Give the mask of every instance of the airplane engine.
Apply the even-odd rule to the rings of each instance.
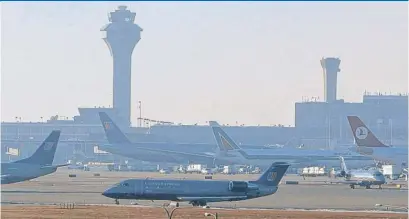
[[[230,181],[229,184],[229,190],[233,192],[245,192],[248,190],[248,186],[249,187],[247,182],[241,181]]]

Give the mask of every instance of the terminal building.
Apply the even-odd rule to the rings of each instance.
[[[17,159],[28,156],[34,151],[42,140],[53,130],[61,130],[60,145],[58,149],[56,159],[61,161],[69,159],[77,155],[84,157],[106,156],[97,153],[94,147],[99,144],[106,143],[104,132],[99,120],[98,112],[104,111],[116,122],[132,141],[147,142],[174,142],[215,144],[211,130],[208,126],[175,124],[167,122],[139,118],[139,127],[130,127],[131,110],[131,57],[135,47],[141,38],[142,28],[135,24],[135,13],[128,10],[126,6],[119,6],[117,10],[109,14],[109,23],[100,29],[107,34],[103,39],[107,44],[113,59],[113,108],[96,107],[92,108],[78,108],[79,114],[72,119],[62,119],[58,116],[53,116],[44,122],[22,122],[18,117],[16,122],[2,122],[1,126],[2,142],[2,159]],[[295,104],[295,127],[273,126],[225,126],[226,132],[240,144],[267,145],[273,145],[277,144],[291,147],[302,144],[306,147],[313,148],[333,148],[354,143],[346,117],[348,115],[355,115],[360,116],[373,132],[384,142],[388,144],[407,146],[408,138],[408,98],[407,94],[395,95],[375,94],[365,93],[362,102],[352,103],[337,99],[337,77],[340,70],[340,58],[325,58],[320,61],[323,68],[325,88],[324,93],[325,98],[323,102],[304,100]],[[18,149],[18,153],[13,149]]]

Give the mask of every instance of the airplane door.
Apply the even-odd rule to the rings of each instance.
[[[144,193],[144,188],[145,180],[141,180],[139,181],[138,179],[134,185],[134,192],[135,196],[142,196]]]
[[[147,180],[142,180],[140,186],[140,195],[143,196],[144,195],[145,187],[145,181]]]

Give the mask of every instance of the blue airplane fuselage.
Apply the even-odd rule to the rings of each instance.
[[[50,174],[56,171],[57,167],[43,167],[40,165],[31,164],[19,163],[1,163],[1,175],[4,176],[8,176],[6,177],[2,177],[1,182],[1,184],[9,184],[24,181],[29,180]]]
[[[277,186],[262,186],[250,183],[248,183],[248,188],[236,191],[232,191],[228,188],[231,181],[215,181],[211,180],[207,181],[195,180],[163,180],[141,179],[130,179],[117,184],[105,191],[103,195],[111,198],[120,199],[154,200],[163,200],[180,201],[184,199],[199,197],[206,197],[207,199],[225,197],[231,197],[229,201],[234,201],[255,198],[272,194],[276,192],[278,188]]]

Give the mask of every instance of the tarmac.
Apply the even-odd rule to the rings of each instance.
[[[332,184],[328,181],[336,182],[340,180],[324,177],[315,177],[305,178],[294,175],[287,175],[283,179],[276,194],[256,199],[234,202],[209,203],[210,208],[277,209],[332,210],[353,211],[374,211],[385,210],[388,205],[388,211],[407,211],[408,199],[407,181],[401,189],[388,185],[381,189],[370,189],[360,188],[352,189],[346,184]],[[136,178],[177,178],[204,179],[204,175],[196,174],[165,174],[141,172],[120,172],[98,171],[94,170],[90,171],[69,170],[61,167],[56,173],[25,182],[5,185],[1,187],[2,192],[1,197],[2,205],[59,205],[69,203],[88,205],[113,204],[114,200],[105,197],[101,195],[104,190],[123,179]],[[258,178],[258,174],[240,175],[231,175],[215,174],[212,179],[239,180],[250,180]],[[159,201],[120,200],[120,205],[131,205],[137,203],[138,205],[161,206],[167,202]],[[286,185],[285,181],[299,181],[299,185]],[[76,174],[76,177],[69,177],[69,174]],[[186,203],[181,203],[182,206],[191,206]],[[100,176],[94,176],[97,172]]]

